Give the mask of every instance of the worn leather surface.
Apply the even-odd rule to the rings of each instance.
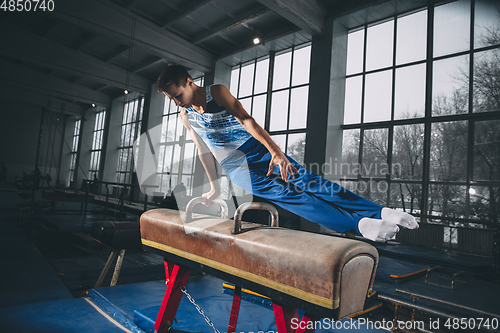
[[[166,209],[156,209],[144,213],[141,217],[141,235],[143,244],[199,262],[206,265],[238,275],[245,278],[326,308],[333,309],[338,308],[341,296],[340,283],[343,268],[351,259],[361,256],[374,264],[368,268],[364,264],[356,274],[362,274],[362,291],[356,292],[365,295],[372,285],[379,254],[373,246],[360,241],[282,228],[273,228],[242,221],[243,234],[231,235],[234,221],[193,213],[193,221],[183,224],[184,212]]]

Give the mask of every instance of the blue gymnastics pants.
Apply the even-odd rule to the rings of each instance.
[[[295,172],[295,178],[285,182],[280,178],[279,166],[275,167],[272,175],[267,176],[271,155],[265,146],[254,138],[251,138],[220,163],[220,164],[231,181],[253,195],[264,198],[288,211],[327,228],[341,232],[353,230],[359,233],[358,226],[359,220],[364,217],[376,218],[380,219],[382,206],[378,205],[351,192],[339,185],[323,178],[307,170],[291,158],[286,156],[299,171],[298,176]]]

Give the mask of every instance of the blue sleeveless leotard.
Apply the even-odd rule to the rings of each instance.
[[[226,158],[245,142],[252,137],[236,119],[222,107],[217,104],[211,95],[211,86],[206,86],[206,100],[207,106],[204,113],[199,113],[190,107],[186,109],[189,122],[194,131],[201,137],[219,163],[223,162]]]

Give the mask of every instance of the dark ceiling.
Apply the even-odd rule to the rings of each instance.
[[[53,0],[54,11],[0,11],[0,99],[44,107],[80,116],[92,103],[108,107],[113,99],[122,95],[125,88],[140,93],[147,93],[161,70],[168,63],[178,63],[188,67],[194,77],[210,71],[216,61],[221,61],[231,66],[266,54],[310,41],[314,35],[320,37],[324,34],[326,19],[348,15],[343,24],[350,28],[382,18],[423,4],[426,1],[319,0],[82,0]],[[263,44],[253,45],[254,37],[260,37]]]

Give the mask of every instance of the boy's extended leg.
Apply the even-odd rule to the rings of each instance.
[[[399,230],[399,226],[407,228],[415,228],[419,225],[411,215],[384,207],[361,197],[349,191],[337,184],[308,171],[287,156],[299,171],[294,180],[286,183],[279,178],[279,170],[276,166],[274,178],[266,176],[271,156],[265,147],[257,143],[252,148],[235,157],[222,166],[232,181],[252,194],[265,198],[287,210],[325,227],[341,232],[353,230],[367,238],[376,241],[383,241],[391,239]]]

